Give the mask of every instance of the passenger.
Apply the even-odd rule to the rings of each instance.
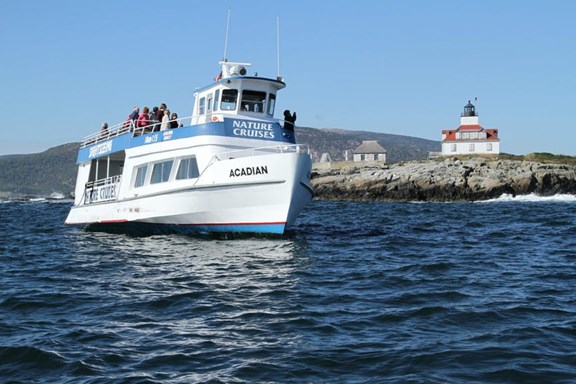
[[[285,110],[284,113],[284,129],[291,130],[289,131],[294,131],[295,127],[295,122],[297,117],[295,112],[291,114],[289,110]]]
[[[137,120],[139,117],[139,107],[135,106],[137,107],[134,107],[133,112],[129,114],[128,118],[124,124],[124,128],[126,128],[131,127],[131,131],[136,125]]]
[[[177,120],[178,119],[178,115],[176,113],[172,113],[170,120],[170,127],[171,129],[178,128],[179,126],[179,124]]]
[[[102,124],[100,133],[99,138],[103,138],[108,137],[109,132],[108,129],[108,124],[109,123],[106,122],[102,123]]]
[[[136,125],[137,128],[142,128],[148,125],[149,125],[149,108],[145,106],[142,112],[138,118]]]
[[[133,111],[129,116],[130,120],[132,120],[135,124],[140,114],[139,111],[140,111],[138,106],[137,106],[135,107],[134,107]]]
[[[170,118],[169,119],[170,111],[167,109],[164,110],[164,115],[162,118],[160,129],[161,132],[170,128],[169,122]]]
[[[158,122],[162,122],[163,121],[164,113],[167,108],[167,106],[165,103],[161,103],[159,108],[157,110],[157,120]],[[161,125],[155,125],[155,130],[161,129]]]
[[[160,128],[160,124],[155,124],[160,122],[162,116],[159,115],[159,108],[155,106],[152,111],[148,114],[148,118],[149,124],[154,124],[152,128],[151,130],[154,131],[158,131]]]

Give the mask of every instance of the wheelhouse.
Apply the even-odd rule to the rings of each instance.
[[[222,67],[222,71],[215,79],[215,83],[202,89],[197,90],[194,95],[195,99],[192,117],[192,124],[198,124],[210,122],[223,121],[224,117],[229,117],[233,115],[237,117],[244,117],[250,119],[273,119],[276,103],[276,92],[286,86],[281,77],[274,79],[252,76],[246,76],[246,67],[251,65],[247,63],[237,63],[224,61],[219,63]]]

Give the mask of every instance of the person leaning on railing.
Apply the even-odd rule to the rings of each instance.
[[[170,127],[171,129],[178,128],[179,126],[178,120],[178,116],[176,113],[172,113],[170,120]],[[181,124],[180,126],[182,126]]]
[[[139,116],[136,125],[137,128],[141,128],[146,126],[149,125],[149,116],[148,118],[149,113],[149,109],[146,105],[143,109],[142,113]]]
[[[109,123],[105,122],[103,123],[101,128],[99,137],[102,138],[107,137],[109,134],[108,128],[108,124]]]

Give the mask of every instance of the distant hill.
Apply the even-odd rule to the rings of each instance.
[[[7,194],[39,196],[49,196],[54,193],[62,194],[68,197],[74,189],[77,169],[75,162],[80,143],[70,143],[51,148],[43,152],[35,154],[0,156],[0,192]]]
[[[75,165],[79,143],[69,143],[52,148],[36,154],[0,156],[0,195],[35,196],[47,197],[54,193],[63,194],[67,198],[74,189],[77,169]],[[440,143],[435,141],[406,136],[360,131],[353,131],[338,129],[319,129],[303,127],[296,128],[297,141],[310,147],[314,161],[318,161],[323,153],[329,153],[332,161],[345,161],[345,152],[349,151],[350,160],[353,150],[359,146],[363,140],[377,140],[387,151],[388,162],[395,162],[422,159],[427,158],[429,151],[440,151]]]
[[[441,149],[440,141],[436,141],[407,136],[363,131],[355,131],[340,129],[319,129],[303,127],[296,128],[297,142],[310,145],[314,161],[319,161],[323,153],[329,153],[332,161],[344,161],[346,150],[349,154],[349,160],[352,160],[352,152],[360,145],[363,140],[376,140],[383,147],[387,150],[387,162],[395,162],[424,159],[428,158],[429,152],[439,152]]]

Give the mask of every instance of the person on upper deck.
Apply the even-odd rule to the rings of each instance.
[[[139,118],[139,107],[135,106],[133,110],[134,111],[129,114],[128,118],[124,124],[124,128],[128,128],[132,123],[132,127],[136,126],[137,119]]]
[[[285,110],[284,113],[284,129],[294,131],[295,127],[295,122],[297,117],[295,112],[291,114],[290,110]]]
[[[133,121],[135,123],[138,118],[140,114],[139,113],[139,108],[137,105],[135,108],[134,106],[133,112],[129,115],[129,119]]]
[[[164,115],[165,110],[167,110],[167,105],[165,103],[161,103],[158,112],[158,120],[161,121]]]
[[[167,109],[164,110],[164,115],[162,118],[160,127],[160,131],[162,131],[166,130],[170,128],[169,119],[170,121],[169,114],[170,116],[170,111]]]
[[[100,136],[98,137],[102,138],[107,137],[109,133],[108,128],[108,124],[107,122],[103,122],[101,127],[100,134]]]
[[[171,129],[178,128],[179,126],[178,120],[177,122],[178,117],[177,113],[172,113],[170,120],[170,127]]]
[[[142,127],[149,125],[149,118],[148,116],[149,112],[149,108],[145,106],[142,112],[138,118],[136,126],[139,128]]]

